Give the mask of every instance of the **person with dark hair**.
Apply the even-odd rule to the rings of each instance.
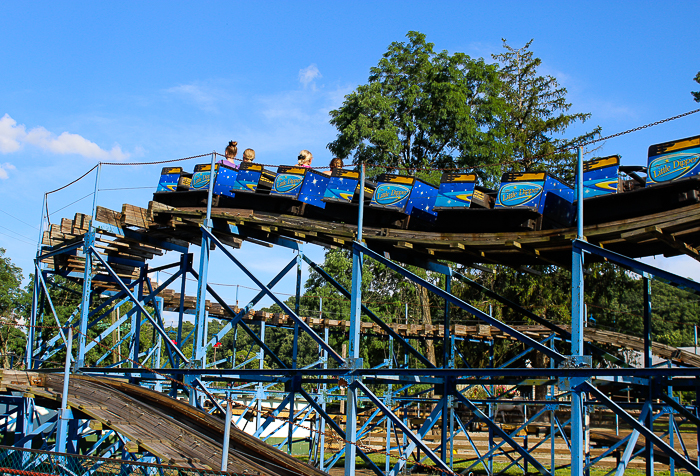
[[[331,175],[334,169],[339,168],[343,168],[344,165],[342,159],[338,158],[333,158],[329,164],[330,170],[322,172],[327,175]]]
[[[220,163],[238,170],[238,165],[233,161],[236,159],[237,151],[237,141],[230,141],[228,145],[225,150],[225,159],[218,162]]]

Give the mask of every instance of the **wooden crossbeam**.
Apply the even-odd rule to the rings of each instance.
[[[697,249],[678,239],[673,234],[665,233],[659,226],[651,226],[644,229],[664,243],[677,250],[691,257],[696,260],[700,261],[700,254]]]

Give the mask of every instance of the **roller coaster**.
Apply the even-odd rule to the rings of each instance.
[[[566,466],[576,475],[604,466],[620,473],[639,463],[651,474],[659,466],[697,473],[698,408],[678,399],[674,391],[697,391],[700,359],[693,353],[652,342],[651,278],[700,294],[700,284],[636,260],[651,255],[700,257],[700,136],[650,146],[647,167],[623,167],[618,156],[580,161],[575,186],[545,172],[504,173],[498,191],[479,186],[476,173],[446,171],[437,186],[408,175],[385,173],[367,180],[364,170],[333,169],[329,175],[306,167],[280,166],[274,172],[263,165],[244,161],[237,169],[218,162],[216,153],[189,173],[178,167],[164,167],[151,202],[144,208],[125,203],[120,211],[94,205],[92,212],[52,224],[44,233],[36,261],[33,304],[23,371],[3,371],[0,401],[5,407],[0,460],[22,453],[23,471],[37,471],[47,458],[36,450],[155,465],[203,471],[222,469],[240,474],[324,474],[342,463],[346,475],[356,474],[358,457],[367,471],[381,475],[425,472],[494,474],[512,468],[549,475]],[[584,327],[583,295],[584,263],[606,260],[641,277],[644,291],[644,336],[636,337]],[[489,290],[458,270],[465,266],[487,273],[495,263],[536,275],[538,263],[572,271],[572,325],[558,325]],[[389,322],[361,302],[362,259],[374,259],[404,279],[428,289],[445,303],[441,325]],[[301,267],[305,263],[351,302],[351,314],[341,319],[300,314]],[[243,272],[261,291],[244,307],[229,303],[207,282],[211,254]],[[246,267],[238,250],[244,246],[285,246],[296,254],[268,284],[261,281]],[[346,288],[303,252],[306,244],[348,249],[353,257],[352,288]],[[451,293],[453,280],[476,290],[492,303],[512,309],[531,323],[512,326]],[[57,275],[81,287],[81,304],[62,322],[48,292]],[[245,332],[253,342],[248,359],[240,363],[235,356],[211,361],[211,353],[228,333]],[[361,358],[364,336],[379,336],[388,343],[384,363],[371,369]],[[277,356],[265,341],[268,327],[293,334],[292,356]],[[299,335],[307,334],[318,347],[318,360],[304,369],[297,366]],[[276,296],[273,288],[294,269],[298,275],[294,307]],[[465,345],[481,346],[490,357],[488,368],[469,368],[462,353]],[[509,342],[518,355],[497,367],[493,361],[494,342]],[[444,275],[444,289],[410,271],[406,264]],[[432,363],[420,349],[426,339],[442,343],[442,354]],[[635,368],[609,349],[638,351],[644,364]],[[513,392],[545,387],[544,397],[510,401]],[[170,334],[164,323],[164,311],[178,313],[178,333]],[[254,309],[266,297],[283,309],[277,315]],[[550,364],[536,368],[512,366],[542,354]],[[141,331],[147,322],[155,335],[151,347],[142,350]],[[478,322],[452,322],[450,309],[461,309]],[[64,372],[46,368],[53,358],[67,354]],[[167,265],[150,266],[155,256],[179,256]],[[214,317],[225,323],[213,337],[206,328]],[[181,324],[191,314],[195,330],[184,336]],[[153,273],[168,270],[173,273],[163,283],[154,282]],[[197,280],[197,295],[187,296],[187,277]],[[290,456],[303,444],[308,464]],[[332,335],[348,341],[343,351],[333,345]],[[200,247],[197,270],[189,245]],[[605,431],[593,426],[596,419],[610,423]],[[121,356],[121,344],[128,344],[129,356]],[[84,471],[98,472],[99,463]]]

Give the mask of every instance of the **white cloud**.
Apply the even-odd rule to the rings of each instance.
[[[88,158],[108,161],[109,160],[121,161],[129,158],[131,154],[123,151],[119,145],[115,145],[109,150],[103,149],[95,143],[77,134],[64,132],[57,136],[43,127],[36,127],[27,132],[25,125],[19,124],[6,113],[0,120],[0,153],[9,153],[17,151],[25,144],[29,144],[50,152],[63,155],[70,154],[76,154]]]
[[[16,168],[15,166],[9,163],[2,163],[4,164],[0,164],[0,179],[4,180],[9,178],[8,170],[15,170]]]
[[[306,68],[299,70],[299,80],[306,88],[310,83],[314,87],[313,81],[317,78],[323,77],[322,76],[316,64],[311,64]]]
[[[220,95],[208,89],[196,84],[188,84],[171,87],[165,90],[165,92],[174,95],[184,98],[185,100],[193,103],[203,110],[211,112],[217,112],[217,108],[216,105],[219,100]]]
[[[24,125],[17,126],[17,122],[6,113],[0,120],[0,153],[9,153],[18,150],[21,146],[19,139],[26,134]]]

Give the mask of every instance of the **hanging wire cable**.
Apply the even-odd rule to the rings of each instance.
[[[21,234],[11,229],[0,225],[0,228],[2,228],[11,232],[26,240],[33,241],[33,239],[24,235]]]
[[[0,235],[3,235],[9,238],[15,239],[15,240],[32,245],[36,245],[35,244],[34,242],[29,242],[23,239],[17,238],[17,237],[0,232]]]
[[[54,214],[65,209],[66,208],[79,202],[89,197],[95,193],[91,192],[81,198],[74,201],[55,211],[51,213]],[[47,216],[49,216],[48,209],[48,202],[47,205]]]
[[[0,210],[0,212],[1,212],[7,215],[24,224],[38,230],[38,227],[37,227],[26,222],[3,210]]]
[[[110,188],[101,188],[97,190],[99,191],[115,191],[128,190],[149,189],[153,189],[153,187],[151,186],[148,186],[144,187],[130,187]]]

